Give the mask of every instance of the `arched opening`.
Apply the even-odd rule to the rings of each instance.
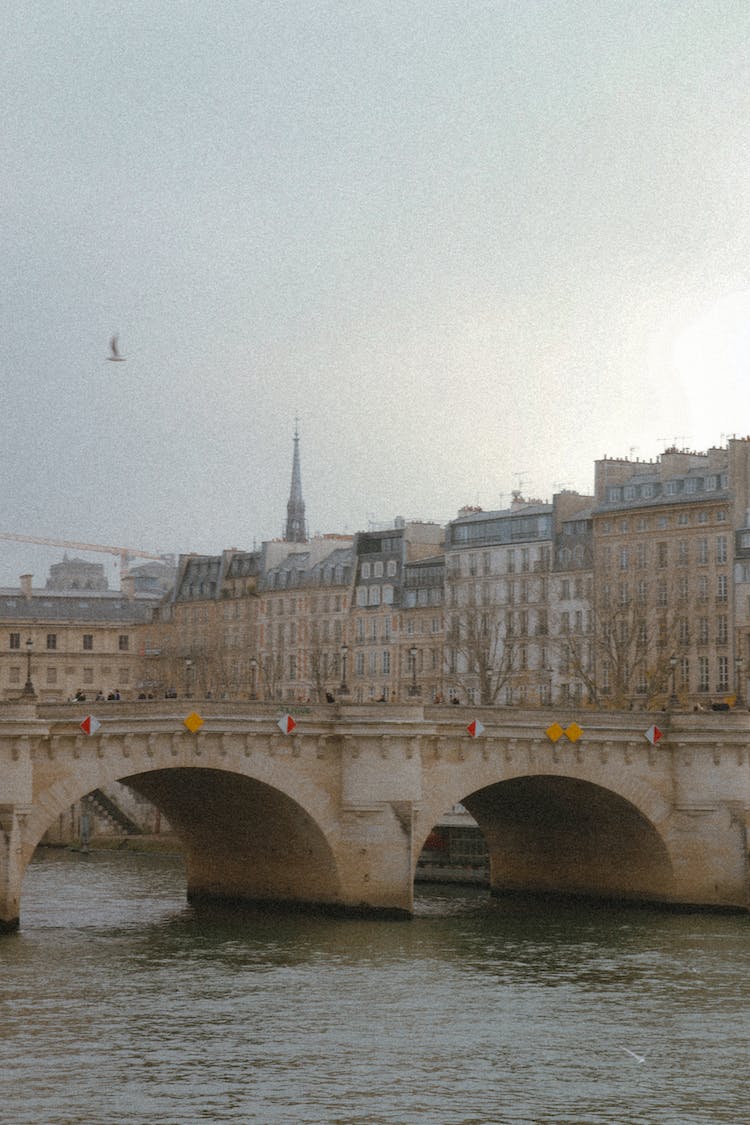
[[[166,817],[180,841],[185,858],[188,898],[286,902],[313,905],[335,905],[340,901],[339,878],[333,853],[319,826],[300,805],[281,791],[247,776],[214,769],[184,768],[157,770],[120,779],[152,803]]]
[[[633,804],[612,791],[586,781],[551,775],[518,777],[483,788],[467,796],[437,822],[425,840],[415,869],[415,882],[430,881],[487,885],[493,894],[515,892],[572,895],[640,901],[666,901],[671,897],[673,874],[666,846],[654,825]]]
[[[470,794],[463,803],[480,825],[490,852],[490,884],[493,892],[518,891],[569,894],[637,900],[656,900],[668,898],[673,874],[667,850],[655,827],[634,805],[613,792],[592,783],[565,777],[543,775],[515,778]]]

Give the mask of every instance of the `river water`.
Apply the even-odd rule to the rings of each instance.
[[[48,851],[40,853],[25,876],[21,932],[0,937],[0,1119],[12,1125],[181,1125],[228,1122],[297,1125],[494,1125],[498,1123],[743,1125],[750,1120],[750,929],[747,917],[489,899],[482,889],[418,887],[417,917],[407,922],[323,918],[253,909],[209,911],[186,906],[183,868],[178,857]]]

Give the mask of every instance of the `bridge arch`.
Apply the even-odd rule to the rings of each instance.
[[[29,815],[22,858],[22,876],[41,838],[58,816],[95,789],[120,781],[153,803],[169,821],[179,839],[185,856],[188,898],[194,901],[208,898],[285,902],[315,905],[338,905],[341,892],[340,861],[327,833],[328,796],[308,785],[305,791],[292,776],[275,782],[256,774],[268,774],[267,763],[257,762],[258,770],[219,767],[209,762],[200,765],[150,761],[147,768],[128,759],[121,761],[99,761],[96,768],[63,772],[38,796]]]
[[[635,800],[589,779],[560,773],[560,772],[519,773],[492,781],[455,797],[451,803],[461,803],[476,820],[485,839],[490,859],[490,885],[492,892],[519,891],[667,902],[674,893],[674,870],[667,836]],[[440,818],[431,811],[420,824],[425,836]],[[662,812],[662,801],[648,800],[649,811],[656,816]]]

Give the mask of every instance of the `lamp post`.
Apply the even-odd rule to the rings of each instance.
[[[735,707],[743,706],[742,676],[743,676],[744,661],[742,656],[738,655],[735,659],[736,681],[736,692]]]
[[[409,692],[410,696],[416,696],[418,693],[417,678],[417,647],[412,646],[409,651],[411,666],[412,680]]]
[[[349,689],[346,682],[347,674],[347,664],[348,646],[342,643],[341,650],[342,676],[339,690],[341,695],[348,694]]]
[[[257,673],[258,663],[256,659],[253,657],[250,661],[251,677],[251,687],[250,696],[251,700],[257,700]]]
[[[185,698],[191,698],[191,674],[193,663],[191,659],[188,657],[185,661]]]
[[[27,665],[27,671],[26,682],[24,686],[22,694],[27,697],[35,697],[35,692],[31,677],[31,660],[33,645],[33,641],[30,636],[26,641]]]
[[[669,701],[670,708],[671,707],[677,706],[679,702],[676,693],[675,683],[676,673],[676,669],[678,661],[676,655],[672,654],[669,659],[671,679],[671,693]]]

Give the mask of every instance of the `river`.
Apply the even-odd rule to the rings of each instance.
[[[185,904],[183,864],[176,857],[99,852],[43,851],[36,857],[25,878],[20,932],[0,937],[0,1115],[10,1125],[180,1125],[223,1122],[301,1125],[493,1125],[549,1122],[558,1125],[742,1125],[750,1119],[750,937],[747,917],[490,899],[482,889],[418,887],[417,917],[407,922],[327,918],[254,909],[197,910]]]

